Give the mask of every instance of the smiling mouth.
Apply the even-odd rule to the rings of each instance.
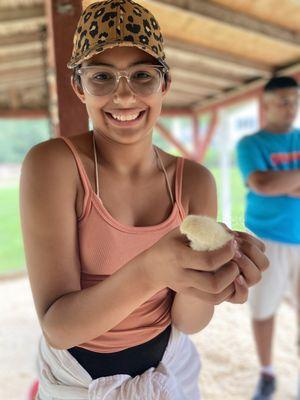
[[[105,112],[106,116],[111,120],[118,124],[119,125],[127,125],[132,124],[136,122],[141,120],[146,112],[146,110],[143,110],[139,112],[133,112],[130,114],[126,115],[110,113],[111,112]]]

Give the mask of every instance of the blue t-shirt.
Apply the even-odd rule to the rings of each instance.
[[[245,220],[246,227],[256,234],[258,237],[284,243],[295,244],[300,244],[300,198],[292,197],[285,195],[268,195],[260,194],[248,188],[246,205]],[[251,135],[243,137],[237,144],[237,161],[246,185],[250,174],[256,171],[266,171],[271,170],[276,171],[300,169],[300,129],[294,129],[284,134],[276,134],[263,130]],[[300,186],[300,170],[299,172],[299,188]]]

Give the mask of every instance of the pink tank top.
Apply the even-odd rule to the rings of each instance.
[[[172,211],[168,218],[161,223],[153,226],[135,227],[124,225],[113,218],[105,208],[99,196],[93,190],[77,151],[71,141],[65,137],[61,137],[73,153],[84,190],[83,212],[78,221],[79,254],[81,265],[81,289],[92,286],[108,277],[135,257],[150,247],[171,230],[179,226],[185,215],[181,202],[182,177],[184,161],[182,157],[177,158],[175,181],[175,198]],[[171,310],[174,293],[170,289],[166,288],[157,293],[139,307],[115,327],[104,334],[78,346],[94,352],[115,352],[147,342],[162,332],[171,322]],[[169,189],[170,187],[168,177],[162,164]],[[96,150],[94,145],[95,167],[97,164]]]

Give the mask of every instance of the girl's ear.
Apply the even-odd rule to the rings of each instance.
[[[85,95],[82,88],[81,83],[74,79],[74,75],[72,73],[71,78],[71,85],[78,98],[79,98],[82,103],[85,103]]]
[[[171,84],[171,80],[172,81],[170,73],[168,73],[165,78],[163,82],[162,89],[162,94],[165,95],[169,92]]]

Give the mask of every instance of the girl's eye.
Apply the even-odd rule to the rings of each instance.
[[[102,72],[101,73],[97,73],[92,76],[92,80],[100,82],[110,81],[109,80],[113,79],[112,75],[108,73]]]
[[[151,79],[152,77],[151,73],[150,73],[146,71],[138,71],[134,73],[133,78],[138,80],[141,79]]]

